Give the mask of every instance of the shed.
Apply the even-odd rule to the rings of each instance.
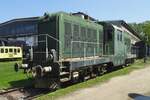
[[[1,38],[4,37],[21,36],[19,35],[30,35],[38,33],[38,23],[39,17],[30,17],[28,18],[24,18],[14,19],[0,24],[0,36]]]

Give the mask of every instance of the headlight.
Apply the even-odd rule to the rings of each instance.
[[[22,68],[28,68],[28,64],[22,64]]]
[[[44,69],[44,72],[51,72],[52,71],[52,67],[50,66],[42,68]]]

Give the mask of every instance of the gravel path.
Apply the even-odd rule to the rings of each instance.
[[[94,87],[82,89],[83,90],[76,91],[63,97],[57,99],[60,100],[132,100],[128,95],[136,97],[137,95],[142,94],[149,95],[150,91],[150,67],[146,67],[146,68],[131,72],[130,74],[123,76],[121,76],[113,78],[108,82],[104,84],[94,86]],[[150,98],[148,97],[149,99],[134,99],[137,100],[150,100]],[[133,93],[137,93],[138,94],[133,94]]]

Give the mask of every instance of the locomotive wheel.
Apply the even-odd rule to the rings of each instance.
[[[127,67],[127,64],[125,64],[120,67],[124,68]]]
[[[32,69],[32,76],[35,77],[42,77],[43,75],[43,70],[41,65],[39,65],[35,67]]]
[[[75,83],[79,82],[80,78],[79,80],[79,76],[75,77],[73,76],[73,72],[72,74],[71,77],[72,75],[71,79],[71,83]]]
[[[106,73],[107,71],[106,66],[101,66],[100,69],[100,75],[102,75]]]
[[[100,73],[100,68],[98,66],[97,71],[96,73],[97,75],[98,76],[102,75]]]
[[[85,80],[85,71],[84,73],[83,71],[79,73],[79,82],[84,82]]]

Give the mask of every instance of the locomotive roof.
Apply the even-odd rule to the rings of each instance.
[[[141,39],[141,38],[136,31],[132,28],[131,29],[131,25],[130,27],[124,20],[114,20],[110,21],[103,21],[99,23],[104,23],[111,24],[115,25],[119,27],[123,26],[128,30],[134,35],[140,39]]]
[[[95,21],[96,21],[96,19],[92,17],[85,13],[81,12],[76,12],[78,13],[72,13],[72,15],[82,15],[88,18],[90,19],[88,20]]]

